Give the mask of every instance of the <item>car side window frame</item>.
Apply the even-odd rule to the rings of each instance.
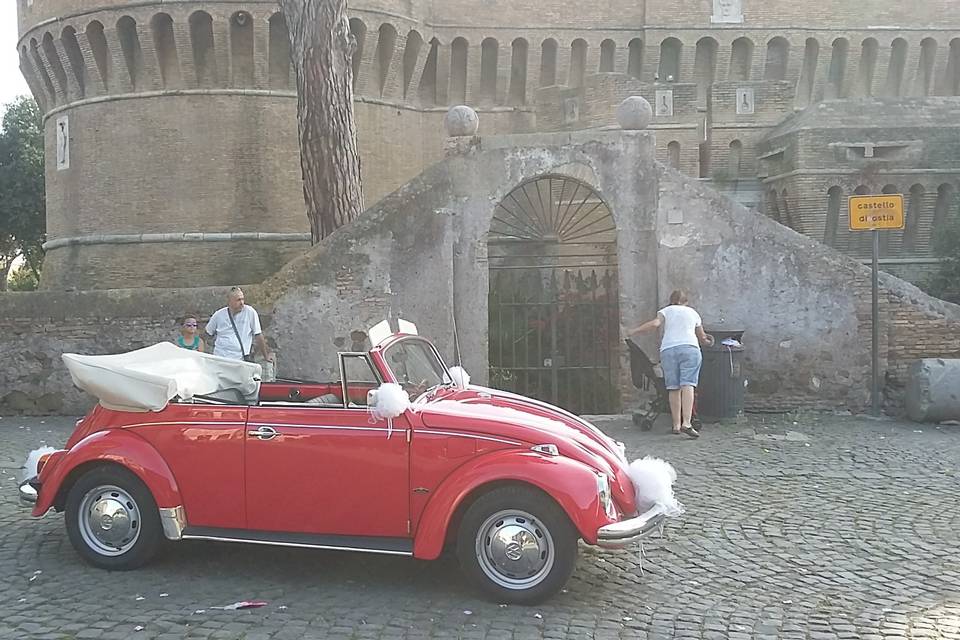
[[[342,352],[338,354],[340,368],[341,388],[343,399],[343,406],[347,409],[360,409],[365,410],[368,408],[366,404],[359,406],[355,405],[351,407],[347,376],[347,369],[346,362],[347,358],[362,359],[366,364],[368,368],[373,375],[374,383],[378,386],[383,383],[382,376],[375,366],[368,352]]]

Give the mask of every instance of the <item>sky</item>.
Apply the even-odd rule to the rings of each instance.
[[[8,104],[18,95],[31,94],[19,70],[19,58],[16,47],[17,43],[17,21],[16,0],[0,0],[0,105]]]

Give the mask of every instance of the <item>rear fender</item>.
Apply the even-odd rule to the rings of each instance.
[[[453,515],[464,501],[482,493],[485,485],[501,485],[505,482],[530,485],[548,494],[565,512],[584,540],[591,544],[596,544],[598,527],[609,523],[599,498],[595,471],[582,463],[566,457],[555,457],[532,451],[509,450],[484,455],[469,462],[456,470],[437,488],[424,510],[418,523],[414,541],[414,557],[422,559],[436,559],[442,551]]]
[[[84,438],[70,449],[62,454],[51,458],[44,467],[39,477],[41,487],[32,514],[37,517],[42,516],[52,507],[62,505],[62,501],[73,482],[86,470],[98,464],[114,464],[124,467],[139,477],[149,489],[159,508],[172,508],[182,505],[179,491],[174,476],[158,452],[143,438],[123,429],[111,429],[94,433]]]

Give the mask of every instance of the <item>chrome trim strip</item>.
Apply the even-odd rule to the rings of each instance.
[[[169,540],[179,540],[183,538],[182,532],[187,525],[184,509],[181,504],[171,508],[160,508],[159,512],[164,535]]]
[[[380,373],[370,357],[368,352],[354,352],[342,352],[338,354],[338,363],[340,368],[341,390],[344,408],[350,408],[351,403],[349,399],[348,388],[348,382],[346,372],[345,359],[349,357],[354,358],[361,358],[365,360],[369,368],[378,381],[378,385],[382,385],[384,381]]]
[[[414,432],[417,434],[422,434],[439,435],[457,437],[472,438],[502,443],[517,446],[522,446],[521,442],[477,434],[461,432],[456,432],[433,430],[421,430],[419,429]]]
[[[244,426],[248,423],[241,421],[177,421],[167,420],[169,421],[146,422],[123,425],[122,428],[128,428],[149,426],[170,425],[203,425],[226,426]]]
[[[385,427],[368,427],[320,425],[297,424],[279,423],[249,422],[248,427],[267,427],[274,428],[281,427],[300,428],[330,430],[342,430],[387,432],[392,430]],[[399,431],[395,427],[392,431]]]
[[[361,552],[388,555],[412,556],[414,552],[408,552],[360,548],[344,546],[303,543],[279,542],[238,538],[202,535],[184,534],[181,539],[188,540],[201,540],[256,544],[271,546],[277,546],[318,549]]]

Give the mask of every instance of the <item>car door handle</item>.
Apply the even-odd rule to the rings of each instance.
[[[247,432],[248,436],[252,436],[262,440],[270,440],[281,435],[277,430],[272,427],[266,426],[261,426],[255,430],[250,430]]]

